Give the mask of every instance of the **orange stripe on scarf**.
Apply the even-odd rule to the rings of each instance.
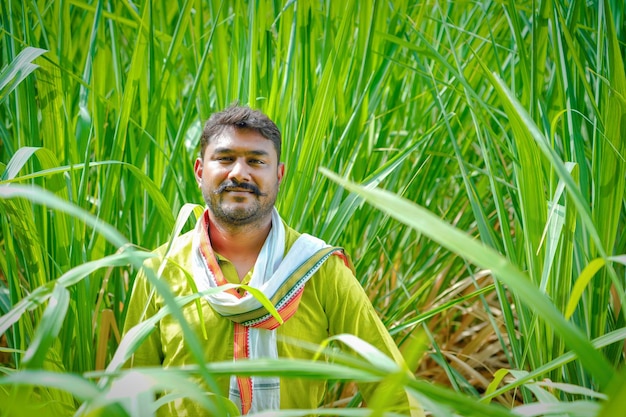
[[[249,327],[233,322],[234,326],[234,360],[249,359]],[[252,404],[253,389],[251,377],[245,376],[239,376],[237,379],[241,402],[242,416],[248,413]],[[303,292],[302,288],[293,298],[278,311],[284,321],[290,318],[297,310]],[[272,316],[267,320],[257,324],[252,327],[272,330],[276,328],[281,324]]]
[[[221,286],[229,283],[225,278],[218,263],[215,255],[210,244],[210,239],[208,234],[209,216],[208,210],[206,210],[202,218],[202,231],[205,235],[200,241],[200,245],[199,245],[202,255],[207,263],[207,266],[215,278],[217,285]],[[226,290],[226,292],[238,298],[242,298],[244,294],[240,294],[234,287],[230,289]]]
[[[249,356],[249,328],[238,323],[234,323],[234,360],[247,359]],[[238,376],[237,379],[241,402],[242,412],[242,416],[248,413],[252,404],[252,396],[253,390],[251,377],[247,376]]]

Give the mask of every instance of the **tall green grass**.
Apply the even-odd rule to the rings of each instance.
[[[626,10],[622,1],[483,1],[477,2],[349,0],[345,2],[295,1],[40,1],[0,3],[0,306],[0,331],[7,339],[1,357],[0,395],[12,416],[26,398],[52,415],[86,414],[105,406],[107,415],[138,414],[132,405],[151,408],[150,393],[197,373],[209,381],[217,373],[244,372],[233,364],[201,364],[194,370],[149,370],[136,375],[118,370],[123,357],[135,348],[148,326],[120,344],[114,331],[124,320],[125,304],[135,272],[150,251],[193,223],[193,205],[203,202],[191,173],[202,123],[213,112],[235,101],[263,109],[283,131],[286,174],[277,207],[291,225],[347,248],[356,262],[357,274],[418,378],[414,382],[397,375],[434,415],[510,415],[509,407],[527,415],[553,407],[562,415],[611,415],[624,391],[625,279],[626,78],[625,74]],[[378,379],[390,372],[381,358],[371,363],[336,364],[308,376],[309,364],[260,363],[253,371],[338,380],[329,396],[352,393],[343,381]],[[121,383],[139,380],[140,392],[113,405]],[[205,406],[227,413],[227,404],[218,398]],[[178,301],[169,294],[169,314],[176,314]],[[345,415],[364,415],[368,410],[344,409]]]

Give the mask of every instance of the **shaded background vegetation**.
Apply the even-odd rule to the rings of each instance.
[[[144,252],[168,241],[176,225],[189,228],[185,203],[203,202],[191,173],[203,120],[235,100],[263,110],[282,128],[287,176],[279,196],[278,209],[291,226],[347,248],[353,254],[359,278],[420,381],[435,382],[473,398],[491,399],[507,406],[555,401],[565,414],[567,405],[583,400],[590,416],[600,413],[613,382],[623,392],[625,271],[626,83],[624,72],[626,9],[622,0],[588,1],[285,1],[14,1],[0,2],[0,299],[3,373],[2,396],[20,398],[14,371],[50,370],[80,376],[85,383],[111,362],[119,343],[114,331],[123,321],[127,294]],[[481,258],[483,246],[456,247],[454,234],[436,234],[436,223],[419,225],[420,207],[500,255]],[[42,402],[72,413],[89,394],[70,396],[59,382],[36,392]],[[530,372],[532,377],[571,385],[514,389],[521,375],[502,368]],[[366,203],[319,170],[320,166],[358,184]],[[440,398],[426,408],[437,414],[459,406],[458,397]],[[339,384],[329,398],[353,395],[352,385]],[[373,186],[393,193],[389,196],[367,196]],[[401,210],[401,197],[415,204],[414,210]],[[478,405],[464,414],[486,415]],[[503,264],[512,275],[497,275]],[[503,380],[507,386],[491,394]]]

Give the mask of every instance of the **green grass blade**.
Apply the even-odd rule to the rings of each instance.
[[[51,193],[38,187],[32,186],[2,185],[0,188],[0,200],[16,198],[25,198],[36,204],[41,204],[46,206],[69,214],[76,218],[81,220],[98,231],[114,245],[117,247],[125,246],[128,242],[117,230],[91,214],[76,206],[68,202],[63,200]]]
[[[589,234],[603,256],[605,255],[597,230],[592,220],[590,211],[579,189],[576,185],[569,172],[566,165],[549,145],[545,137],[532,120],[527,112],[500,78],[496,75],[491,73],[486,73],[492,81],[500,97],[503,101],[510,119],[519,131],[530,135],[536,142],[538,147],[556,172],[560,180],[564,182],[565,186],[568,191]]]
[[[568,320],[572,315],[582,296],[584,291],[593,277],[605,264],[605,260],[601,258],[596,258],[587,264],[577,279],[571,292],[571,296],[565,312],[565,316]]]
[[[47,306],[41,319],[36,329],[32,340],[22,360],[22,365],[27,368],[37,369],[42,367],[48,351],[54,340],[57,339],[66,314],[69,307],[70,297],[69,291],[64,287],[57,284],[50,295]]]
[[[63,373],[39,370],[23,370],[0,378],[0,385],[4,386],[25,385],[34,385],[61,389],[68,392],[82,400],[86,400],[97,397],[100,393],[100,389],[95,384],[83,377],[68,373]]]
[[[9,311],[0,318],[0,334],[4,334],[10,326],[16,323],[22,316],[26,312],[34,309],[49,300],[53,295],[53,291],[61,291],[57,287],[68,288],[76,284],[90,275],[99,269],[117,266],[127,265],[133,261],[147,259],[153,255],[149,253],[131,250],[121,253],[112,255],[80,265],[66,272],[55,281],[52,281],[46,285],[38,287],[32,292],[23,298]]]
[[[29,75],[39,67],[37,64],[31,63],[37,58],[47,52],[45,49],[37,48],[29,46],[22,50],[16,58],[0,72],[0,103],[2,103],[7,96],[12,93],[21,82]]]

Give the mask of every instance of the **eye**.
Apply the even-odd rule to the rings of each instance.
[[[233,158],[229,156],[222,156],[214,158],[219,162],[228,163],[233,161]]]
[[[265,163],[264,161],[257,159],[253,159],[249,160],[249,163],[253,165],[264,165]]]

